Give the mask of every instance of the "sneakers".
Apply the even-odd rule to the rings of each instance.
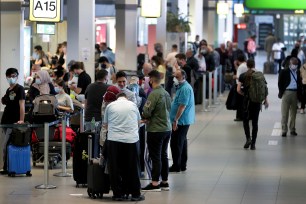
[[[287,132],[283,132],[282,135],[282,137],[286,137],[287,136]]]
[[[251,149],[252,150],[256,150],[255,144],[251,144],[250,150]]]
[[[161,189],[160,185],[155,186],[151,183],[149,184],[145,187],[141,189],[141,191],[146,192],[160,192],[161,190]]]
[[[165,183],[161,182],[160,185],[161,190],[165,191],[169,191],[170,190],[169,183]]]
[[[293,131],[289,133],[291,134],[289,135],[293,136],[297,136],[298,134],[294,131]]]

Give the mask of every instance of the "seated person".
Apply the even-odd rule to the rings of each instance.
[[[70,97],[66,92],[65,90],[66,90],[65,82],[62,80],[57,80],[59,81],[55,81],[55,92],[57,93],[56,96],[58,103],[58,108],[60,111],[73,112],[74,110],[72,99]]]

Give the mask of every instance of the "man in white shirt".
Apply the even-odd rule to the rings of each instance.
[[[274,67],[279,66],[278,70],[278,74],[280,72],[281,68],[282,59],[281,58],[282,48],[284,48],[284,44],[281,41],[279,37],[277,40],[278,41],[274,43],[272,47],[272,51],[274,54]]]
[[[171,97],[171,92],[173,85],[173,75],[176,71],[175,64],[176,66],[176,57],[175,57],[178,53],[178,48],[177,44],[174,44],[173,43],[171,52],[167,55],[165,62],[166,65],[167,63],[167,73],[166,71],[167,80],[166,84],[165,89],[170,95]]]
[[[105,109],[104,122],[108,130],[107,146],[109,171],[111,186],[113,193],[113,200],[118,201],[124,200],[126,195],[132,194],[131,201],[137,201],[144,200],[144,196],[140,194],[141,185],[139,176],[140,174],[139,149],[139,139],[138,130],[141,117],[136,104],[128,100],[126,94],[120,92],[117,96],[117,100],[109,104]]]
[[[238,85],[240,83],[239,80],[240,75],[246,72],[247,72],[248,68],[247,67],[245,56],[244,54],[239,54],[237,57],[237,61],[238,66],[236,76],[234,76],[234,79],[236,79],[236,84]],[[242,121],[243,119],[243,96],[239,94],[235,95],[237,96],[236,101],[237,105],[236,118],[235,117],[234,121]]]

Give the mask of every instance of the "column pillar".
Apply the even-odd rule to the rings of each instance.
[[[18,83],[22,85],[24,84],[24,22],[24,8],[21,8],[21,1],[15,0],[2,0],[0,3],[0,53],[0,65],[1,69],[0,74],[0,84],[1,82],[0,91],[0,97],[4,96],[5,92],[9,85],[8,85],[5,74],[7,68],[16,68],[19,72],[19,76]],[[0,102],[0,109],[1,111],[5,108]]]
[[[117,0],[116,3],[116,67],[120,70],[126,70],[137,71],[137,5],[137,0]]]
[[[67,0],[67,63],[71,60],[75,60],[84,62],[86,72],[90,75],[93,82],[95,78],[95,68],[94,57],[95,49],[94,51],[95,39],[95,0]]]
[[[198,35],[199,35],[200,38],[198,39],[202,39],[203,33],[203,0],[190,0],[189,3],[189,12],[190,16],[189,19],[191,23],[190,26],[191,30],[191,34],[189,38],[189,41],[194,42],[195,40],[195,36]]]
[[[203,21],[203,39],[206,39],[208,43],[208,44],[213,45],[218,44],[218,21],[218,17],[216,13],[216,2],[218,1],[204,1]]]
[[[163,47],[163,48],[164,58],[166,53],[165,53],[167,46],[167,32],[166,28],[167,18],[167,0],[161,0],[161,17],[159,18],[157,18],[156,33],[156,43],[160,43]]]

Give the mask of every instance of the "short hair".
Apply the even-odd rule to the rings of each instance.
[[[254,59],[248,59],[247,62],[247,67],[251,69],[251,68],[255,68],[255,63]]]
[[[121,93],[117,94],[116,98],[118,99],[120,97],[127,97],[127,95],[123,92],[119,92]]]
[[[99,58],[99,63],[105,63],[103,62],[109,63],[109,61],[107,57],[103,56]]]
[[[180,69],[181,73],[185,80],[186,78],[187,80],[187,75],[185,71],[182,69]]]
[[[177,58],[181,60],[186,60],[186,55],[183,53],[178,53],[180,54],[176,54],[175,58]]]
[[[100,45],[102,45],[106,47],[107,47],[107,43],[103,42],[101,42]]]
[[[239,62],[245,62],[245,55],[243,54],[238,54],[237,59]]]
[[[85,70],[84,65],[84,63],[83,62],[79,62],[79,61],[71,65],[70,70],[73,71],[77,69],[80,69]]]
[[[8,68],[6,71],[6,76],[9,76],[13,74],[17,74],[17,77],[19,75],[18,70],[15,68]]]
[[[173,49],[177,49],[178,48],[177,44],[173,44],[172,47]]]
[[[33,48],[40,51],[42,50],[42,46],[41,45],[37,45]]]
[[[298,59],[295,57],[291,57],[290,59],[290,63],[296,65],[300,64],[299,63]]]
[[[75,60],[71,60],[68,64],[67,66],[70,70],[71,68],[71,66],[77,62]]]
[[[125,72],[123,71],[118,71],[116,74],[116,79],[121,78],[119,77],[123,77],[127,78],[127,76]]]
[[[65,42],[62,42],[62,46],[68,47],[67,46],[67,41],[63,41]]]
[[[153,70],[147,75],[155,81],[155,82],[159,83],[161,79],[160,72],[157,71],[157,70]]]
[[[108,71],[104,70],[99,70],[96,75],[96,79],[98,80],[102,80],[105,79],[106,76],[108,76]]]

